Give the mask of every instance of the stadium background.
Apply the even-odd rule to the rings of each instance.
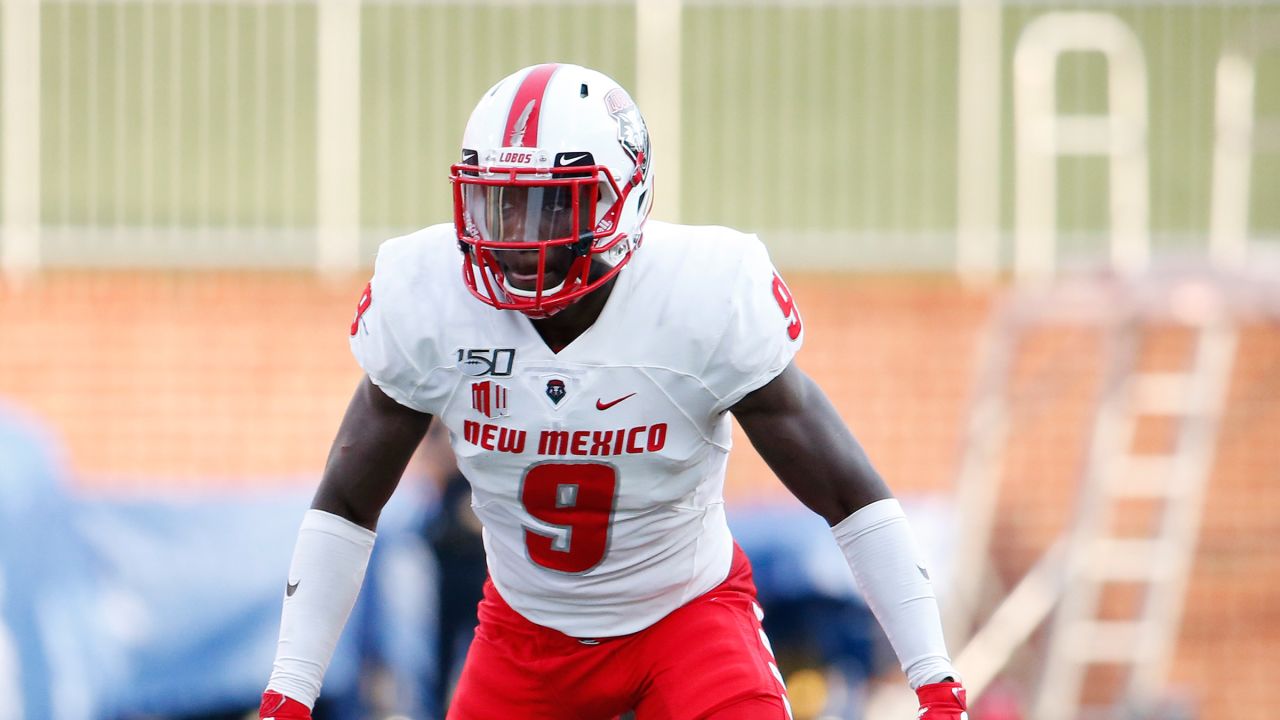
[[[1151,247],[1155,258],[1204,264],[1212,233],[1217,63],[1230,48],[1280,42],[1280,9],[1272,2],[806,2],[374,2],[196,1],[54,2],[4,0],[1,250],[8,270],[0,294],[0,399],[48,432],[65,452],[66,484],[82,496],[190,498],[312,486],[357,373],[343,333],[381,239],[450,217],[446,174],[472,102],[511,68],[552,59],[599,67],[633,89],[652,126],[658,173],[656,217],[759,231],[790,281],[809,328],[801,364],[822,383],[892,485],[902,493],[945,498],[954,490],[992,318],[1011,293],[1018,192],[1012,63],[1017,43],[1030,22],[1052,11],[1099,11],[1119,18],[1141,44],[1147,75]],[[1280,332],[1273,314],[1243,318],[1170,685],[1198,718],[1241,720],[1267,716],[1280,638],[1280,490]],[[1016,436],[1005,455],[995,587],[1011,586],[1069,523],[1101,375],[1097,329],[1050,327],[1026,342],[1008,379]],[[1058,163],[1059,276],[1106,264],[1112,188],[1103,158],[1065,158]],[[1259,151],[1248,174],[1250,258],[1274,252],[1280,232],[1280,158]],[[1108,109],[1106,63],[1095,53],[1065,55],[1055,84],[1060,113],[1102,113]],[[730,502],[750,506],[788,502],[741,437],[728,484]],[[1257,55],[1256,117],[1280,117],[1280,51]],[[975,17],[984,18],[977,44],[961,31]]]

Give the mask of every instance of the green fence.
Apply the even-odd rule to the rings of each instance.
[[[953,3],[720,3],[688,3],[683,12],[682,157],[658,156],[663,173],[680,173],[683,221],[736,225],[780,238],[809,234],[862,245],[857,264],[947,268],[956,252],[958,10]],[[314,256],[308,233],[316,217],[316,7],[305,2],[48,2],[41,17],[42,217],[47,227],[199,230],[181,242],[212,244],[233,256],[259,250],[267,264],[308,264]],[[448,172],[470,106],[492,82],[516,67],[550,59],[593,65],[632,85],[636,76],[635,8],[627,3],[395,3],[365,4],[362,16],[360,215],[373,243],[384,234],[449,218]],[[1280,12],[1255,4],[1142,3],[1101,5],[1124,20],[1142,42],[1149,76],[1151,225],[1155,247],[1204,243],[1212,164],[1214,67],[1226,41],[1254,32],[1260,18]],[[1092,253],[1107,222],[1106,167],[1101,159],[1061,161],[1060,225],[1069,246]],[[133,235],[49,232],[44,249],[50,263],[140,261],[172,240],[158,239],[150,250]],[[1001,170],[1003,226],[1011,230],[1014,194],[1010,62],[1020,30],[1049,3],[1008,4],[1003,13],[1004,50]],[[1105,110],[1105,68],[1100,57],[1075,54],[1061,64],[1059,100],[1063,112]],[[1280,158],[1258,156],[1252,176],[1253,230],[1263,236],[1280,234]],[[1280,57],[1268,57],[1259,65],[1259,114],[1280,115]]]

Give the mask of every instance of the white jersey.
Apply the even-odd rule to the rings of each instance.
[[[726,579],[733,548],[723,509],[723,485],[732,432],[727,410],[749,392],[767,383],[786,367],[804,339],[798,311],[758,238],[719,227],[695,227],[649,222],[642,247],[620,273],[602,313],[591,328],[558,353],[551,352],[524,314],[492,308],[471,296],[460,276],[462,257],[451,225],[438,225],[386,242],[380,249],[370,290],[352,327],[352,350],[363,369],[389,396],[446,424],[460,469],[473,487],[473,507],[483,525],[489,573],[504,600],[530,621],[582,639],[638,632]]]

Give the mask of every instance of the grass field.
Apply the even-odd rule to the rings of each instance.
[[[684,221],[728,224],[776,234],[813,233],[918,241],[912,250],[948,262],[956,213],[957,11],[950,5],[847,2],[828,5],[691,3],[684,13],[683,157],[673,159],[655,148],[662,173],[681,172]],[[296,229],[310,227],[316,214],[316,9],[308,3],[46,2],[42,20],[42,209],[48,225]],[[634,85],[636,48],[633,8],[625,3],[369,3],[362,14],[362,218],[369,229],[420,227],[450,217],[446,175],[471,104],[496,78],[521,65],[551,59],[594,65]],[[1280,13],[1257,5],[1107,4],[1133,29],[1144,47],[1149,77],[1152,228],[1157,243],[1199,242],[1207,226],[1213,135],[1213,73],[1224,41],[1257,30],[1259,18]],[[1106,169],[1100,159],[1062,161],[1061,227],[1087,244],[1107,224]],[[1014,191],[1009,60],[1020,30],[1048,4],[1012,4],[1004,11],[1003,208],[1006,229],[1011,227]],[[1078,54],[1063,62],[1058,95],[1063,112],[1097,112],[1106,106],[1103,62]],[[1253,173],[1253,228],[1263,235],[1280,233],[1280,158],[1258,157]],[[1260,65],[1259,111],[1280,116],[1280,52]],[[310,252],[305,235],[299,235],[296,253]],[[236,244],[222,235],[209,243]]]

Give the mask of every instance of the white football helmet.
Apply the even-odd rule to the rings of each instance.
[[[457,237],[464,254],[463,277],[474,296],[496,308],[517,310],[535,318],[550,316],[614,278],[638,247],[652,201],[649,135],[638,109],[626,90],[604,74],[574,64],[542,64],[517,71],[491,88],[475,107],[463,135],[461,162],[451,167]]]

